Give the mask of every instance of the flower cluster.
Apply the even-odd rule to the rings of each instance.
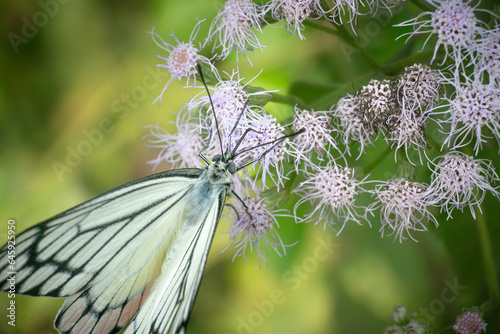
[[[277,221],[273,211],[266,208],[261,192],[272,190],[298,195],[298,200],[292,205],[295,222],[332,227],[339,232],[350,222],[372,225],[373,216],[379,218],[381,236],[388,235],[401,242],[408,238],[415,240],[414,231],[428,231],[430,225],[439,226],[434,214],[440,208],[450,219],[454,210],[469,207],[474,218],[487,193],[499,197],[495,183],[499,181],[493,163],[458,152],[473,142],[476,156],[493,136],[500,145],[500,82],[498,78],[500,53],[500,29],[497,22],[487,24],[477,19],[476,14],[480,9],[466,0],[430,1],[435,8],[399,25],[415,27],[408,38],[422,34],[437,38],[430,63],[440,59],[444,65],[416,63],[393,72],[397,74],[370,80],[326,107],[319,109],[293,101],[294,108],[288,117],[276,118],[264,109],[276,92],[252,86],[255,79],[245,80],[237,67],[231,72],[220,74],[212,63],[214,59],[225,60],[232,52],[250,59],[250,51],[263,48],[256,34],[264,34],[264,27],[278,21],[287,32],[304,40],[305,28],[328,22],[335,24],[350,23],[354,29],[358,15],[373,14],[381,7],[390,8],[393,4],[377,1],[365,1],[271,0],[264,5],[248,0],[226,0],[211,24],[203,44],[194,45],[203,20],[197,23],[187,43],[180,42],[172,33],[175,43],[169,45],[153,30],[150,36],[167,54],[158,56],[172,76],[158,98],[160,100],[171,81],[186,78],[186,86],[196,79],[200,65],[210,88],[195,95],[177,117],[177,133],[171,134],[157,125],[149,127],[148,144],[160,150],[157,158],[150,162],[155,168],[163,161],[176,167],[203,167],[197,155],[201,151],[209,157],[219,154],[233,154],[235,164],[245,167],[234,177],[234,187],[244,198],[233,203],[234,213],[229,235],[238,256],[253,248],[262,259],[270,248],[283,255],[285,247],[276,231]],[[387,175],[385,180],[370,179],[370,171],[353,165],[374,146],[385,141],[386,150],[394,152],[394,161],[401,166],[407,162],[411,169],[422,167],[430,169],[431,182],[417,181],[406,175]],[[358,200],[363,194],[372,195],[371,203]],[[360,154],[351,159],[351,152],[356,145]],[[297,185],[295,189],[286,189],[292,185]],[[211,51],[211,57],[202,56]]]
[[[235,251],[234,258],[242,256],[246,262],[249,251],[256,253],[260,265],[272,250],[280,256],[285,255],[287,246],[278,233],[280,216],[292,216],[296,223],[315,225],[340,233],[354,224],[376,226],[375,232],[399,242],[409,239],[417,241],[418,234],[438,227],[440,222],[468,209],[475,220],[487,195],[500,198],[497,184],[500,180],[493,162],[479,156],[495,145],[500,145],[500,29],[496,15],[481,9],[470,0],[431,0],[418,5],[430,9],[396,27],[412,27],[413,31],[401,36],[414,39],[430,51],[417,59],[406,59],[388,65],[372,66],[377,75],[352,84],[352,91],[337,89],[325,98],[312,101],[291,88],[289,95],[280,95],[277,91],[253,86],[260,78],[244,79],[237,64],[231,72],[219,73],[212,61],[223,61],[231,55],[243,56],[250,62],[254,50],[265,50],[259,39],[268,26],[281,28],[304,43],[306,27],[329,31],[364,50],[343,26],[349,23],[354,31],[360,15],[374,15],[380,8],[391,9],[397,1],[369,1],[270,0],[264,4],[249,0],[225,0],[211,24],[203,43],[194,44],[203,20],[197,23],[187,43],[181,42],[172,34],[175,43],[168,44],[153,30],[150,35],[165,53],[158,56],[171,76],[157,100],[161,99],[171,81],[186,79],[186,86],[194,86],[202,77],[205,90],[195,93],[186,107],[177,114],[177,133],[171,134],[157,125],[148,127],[147,144],[159,150],[158,156],[150,162],[155,169],[163,162],[180,168],[191,167],[203,168],[209,157],[228,153],[239,168],[234,177],[227,211],[229,247]],[[392,325],[386,328],[385,333],[428,333],[430,326],[398,304],[390,318]],[[480,333],[486,329],[481,313],[469,311],[458,317],[454,328],[457,333]],[[287,112],[277,115],[269,114],[267,105],[269,101],[286,104]],[[271,198],[279,194],[290,210],[274,210],[279,206]],[[480,10],[490,16],[490,22],[481,21],[477,15]],[[392,153],[394,158],[380,167],[385,158]],[[197,158],[202,151],[204,162]],[[332,24],[335,30],[322,25]]]
[[[470,310],[464,312],[456,318],[456,322],[453,327],[456,333],[461,334],[476,334],[485,333],[487,324],[483,321],[482,314],[475,310]]]

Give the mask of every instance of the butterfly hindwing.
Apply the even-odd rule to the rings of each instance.
[[[226,195],[225,190],[205,212],[201,212],[199,225],[189,233],[184,234],[178,243],[178,248],[168,256],[162,267],[162,272],[151,293],[151,297],[147,299],[130,325],[124,333],[184,333],[200,283],[213,236],[223,208]]]

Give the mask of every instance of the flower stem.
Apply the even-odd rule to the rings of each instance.
[[[479,207],[475,207],[476,222],[483,260],[484,268],[485,266],[487,284],[488,286],[490,297],[494,303],[500,302],[500,291],[499,287],[498,278],[495,270],[494,261],[488,229],[484,215],[480,212]]]

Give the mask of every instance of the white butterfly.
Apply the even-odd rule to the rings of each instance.
[[[261,158],[288,136],[266,144],[274,144],[258,159],[237,167],[233,162],[238,147],[243,139],[243,134],[233,150],[229,147],[223,155],[215,156],[211,163],[200,152],[200,157],[209,165],[203,169],[183,169],[168,171],[150,176],[119,187],[30,228],[15,238],[15,270],[9,267],[6,244],[0,251],[0,286],[2,291],[9,291],[9,272],[16,271],[15,280],[16,293],[34,296],[47,296],[66,299],[55,320],[55,328],[62,333],[115,333],[125,328],[125,333],[184,333],[199,286],[213,236],[222,212],[227,194],[231,191],[231,176]]]

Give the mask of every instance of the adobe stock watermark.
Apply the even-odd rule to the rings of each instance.
[[[39,0],[38,3],[39,9],[33,14],[31,18],[24,16],[21,18],[22,24],[20,35],[13,32],[8,32],[7,37],[15,53],[18,54],[20,46],[27,43],[38,34],[39,30],[46,26],[50,21],[53,18],[60,12],[60,7],[70,2],[70,0]]]
[[[277,288],[271,291],[268,298],[261,300],[253,300],[254,310],[245,317],[240,316],[237,320],[238,324],[236,330],[236,334],[251,334],[256,333],[255,329],[261,326],[265,320],[274,314],[277,306],[284,304],[287,300],[286,293],[297,290],[301,286],[304,281],[308,279],[313,272],[316,271],[320,264],[330,258],[335,249],[339,247],[338,243],[334,242],[334,238],[331,234],[325,238],[317,238],[317,246],[315,247],[312,255],[306,258],[299,264],[284,272],[281,278],[283,284],[281,288]],[[229,334],[227,331],[225,334]]]
[[[455,277],[451,283],[447,278],[443,282],[445,286],[441,291],[439,298],[436,298],[429,302],[428,307],[420,307],[417,312],[422,316],[429,321],[434,321],[438,315],[442,314],[445,309],[447,304],[451,304],[459,297],[462,292],[468,288],[466,285],[462,285],[458,283],[458,279]]]
[[[126,119],[132,110],[138,108],[140,102],[144,101],[148,97],[148,93],[156,89],[160,84],[164,84],[167,76],[165,72],[161,72],[161,69],[157,67],[154,70],[151,66],[147,66],[144,70],[148,73],[143,77],[141,84],[133,87],[128,94],[123,94],[111,102],[110,107],[111,113],[117,116],[114,120],[110,117],[105,117],[98,122],[96,127],[89,129],[85,129],[81,131],[82,139],[74,146],[66,145],[66,154],[64,160],[60,161],[53,161],[51,166],[59,181],[62,182],[65,175],[70,173],[83,162],[84,158],[89,156],[95,148],[102,144],[105,135],[114,132],[118,122]]]
[[[7,322],[9,326],[16,327],[16,301],[15,297],[16,289],[16,274],[17,276],[16,267],[16,223],[15,219],[9,219],[7,223],[7,251],[4,256],[7,256],[7,261],[8,265],[5,269],[7,273],[8,290],[6,290],[9,301],[7,309]]]
[[[360,47],[363,48],[367,47],[374,39],[376,37],[382,32],[383,28],[387,27],[390,23],[394,15],[404,10],[404,6],[397,6],[391,9],[381,10],[377,11],[377,14],[372,17],[373,18],[362,27],[358,26],[355,27],[356,36],[354,36],[357,40]],[[352,59],[352,54],[360,54],[357,48],[349,44],[344,41],[342,41],[339,46],[342,52],[348,63],[350,63]]]

